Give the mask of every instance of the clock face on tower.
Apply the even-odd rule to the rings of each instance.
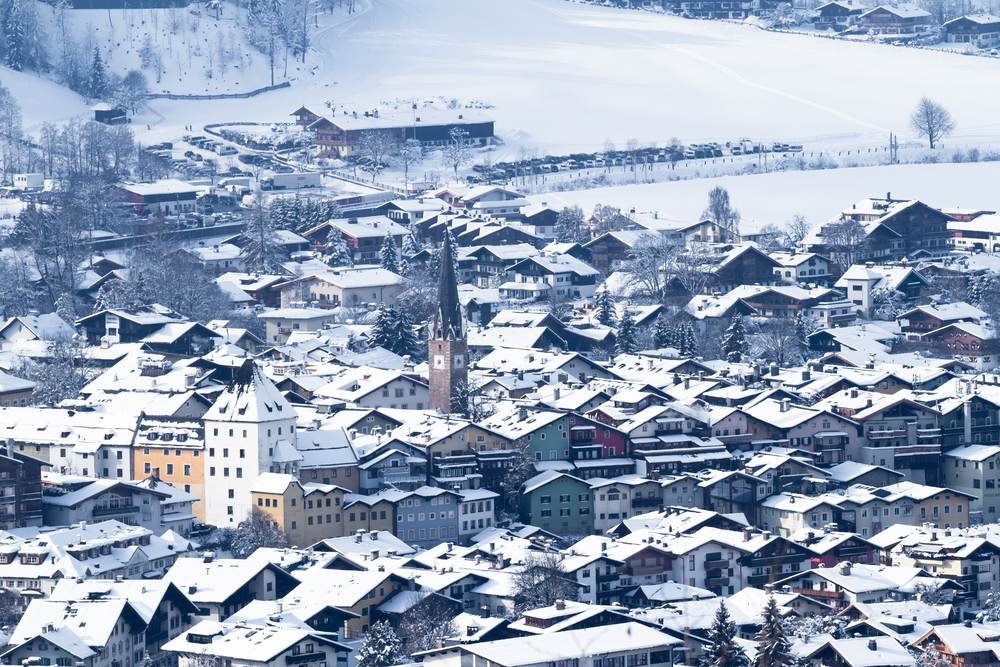
[[[434,355],[434,368],[445,368],[445,359],[444,355]]]
[[[456,355],[454,358],[454,367],[457,368],[461,368],[463,365],[463,359],[462,355]]]

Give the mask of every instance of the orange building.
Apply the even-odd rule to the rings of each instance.
[[[205,474],[204,429],[199,419],[176,417],[144,416],[140,422],[137,434],[133,444],[132,469],[132,479],[143,479],[152,475],[202,499],[205,497]],[[202,500],[193,503],[192,511],[201,521],[205,521],[205,506]]]

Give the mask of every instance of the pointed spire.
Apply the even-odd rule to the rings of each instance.
[[[434,329],[431,335],[437,339],[465,340],[465,330],[458,293],[458,287],[455,276],[457,272],[453,262],[450,231],[446,230],[442,244],[437,308],[434,317]]]

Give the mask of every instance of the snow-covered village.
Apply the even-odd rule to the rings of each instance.
[[[994,0],[248,0],[0,0],[0,665],[37,667],[1000,667],[1000,98],[1000,8]]]

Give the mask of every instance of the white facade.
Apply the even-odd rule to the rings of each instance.
[[[234,527],[249,514],[251,506],[251,489],[259,474],[266,472],[280,472],[298,475],[298,467],[295,429],[297,417],[291,406],[272,383],[264,377],[252,362],[248,361],[241,368],[233,382],[205,415],[205,501],[206,523],[220,527]]]

